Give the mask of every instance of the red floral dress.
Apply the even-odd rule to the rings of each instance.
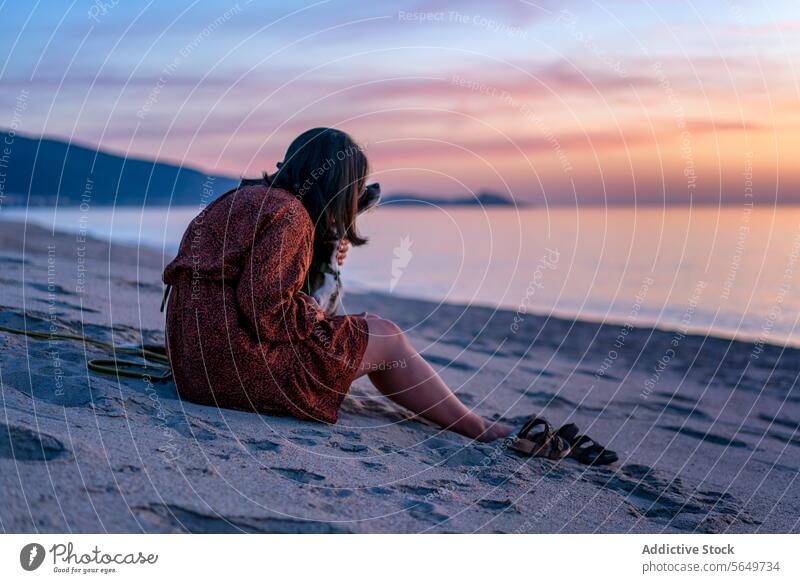
[[[162,280],[173,287],[168,301],[166,331],[167,347],[179,396],[190,401],[207,405],[335,423],[339,409],[362,360],[369,336],[365,318],[358,316],[327,317],[314,300],[300,291],[311,260],[314,229],[310,217],[300,201],[288,191],[257,185],[240,188],[220,197],[192,221],[183,237],[177,257],[165,269]]]

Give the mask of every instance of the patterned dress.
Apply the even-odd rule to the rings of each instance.
[[[200,404],[335,423],[341,403],[360,365],[369,338],[366,320],[359,316],[327,317],[314,300],[300,291],[311,260],[314,229],[310,217],[300,201],[288,191],[259,185],[239,188],[220,197],[191,222],[184,235],[177,257],[164,269],[163,281],[172,286],[167,309],[167,347],[179,396]]]

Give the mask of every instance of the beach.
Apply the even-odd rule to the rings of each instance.
[[[349,313],[368,311],[398,322],[415,346],[467,404],[482,415],[519,425],[532,414],[544,416],[555,426],[570,422],[619,453],[619,463],[601,468],[517,457],[504,442],[478,444],[415,419],[377,393],[365,378],[355,382],[335,426],[201,406],[179,400],[173,384],[98,375],[87,370],[87,359],[109,357],[100,349],[78,341],[38,339],[0,331],[0,377],[3,405],[0,435],[0,481],[5,500],[0,507],[0,527],[8,533],[71,532],[470,533],[698,533],[800,532],[800,393],[797,387],[800,351],[757,341],[747,342],[619,323],[582,322],[498,309],[348,292],[344,304]],[[140,341],[164,343],[161,270],[171,255],[18,223],[0,222],[0,327],[83,336],[120,344]]]

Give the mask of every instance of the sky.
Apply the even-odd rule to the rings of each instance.
[[[123,154],[189,165],[210,173],[251,176],[274,169],[292,138],[307,128],[330,125],[347,131],[362,145],[384,192],[413,192],[439,196],[465,196],[489,189],[532,204],[764,204],[800,202],[800,81],[800,5],[794,0],[602,1],[511,0],[500,2],[355,2],[334,0],[313,2],[145,2],[100,0],[67,2],[3,2],[0,6],[0,125],[25,134],[53,136]]]

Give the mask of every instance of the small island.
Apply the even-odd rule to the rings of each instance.
[[[457,206],[462,207],[521,207],[526,205],[502,194],[488,191],[482,191],[475,196],[447,198],[437,197],[428,197],[413,193],[397,193],[384,197],[379,205],[383,207],[392,206],[427,206],[438,207],[442,206],[451,207]]]
[[[207,204],[239,183],[239,177],[208,174],[191,166],[116,154],[89,146],[69,142],[62,139],[39,136],[25,136],[10,130],[0,130],[0,140],[9,145],[0,167],[4,172],[4,204],[10,206],[78,206],[89,201],[98,206],[123,206],[144,207]],[[513,200],[510,196],[490,191],[481,191],[476,196],[430,197],[415,193],[397,193],[385,196],[381,202],[381,207],[404,206],[433,207],[522,207],[527,205]]]

